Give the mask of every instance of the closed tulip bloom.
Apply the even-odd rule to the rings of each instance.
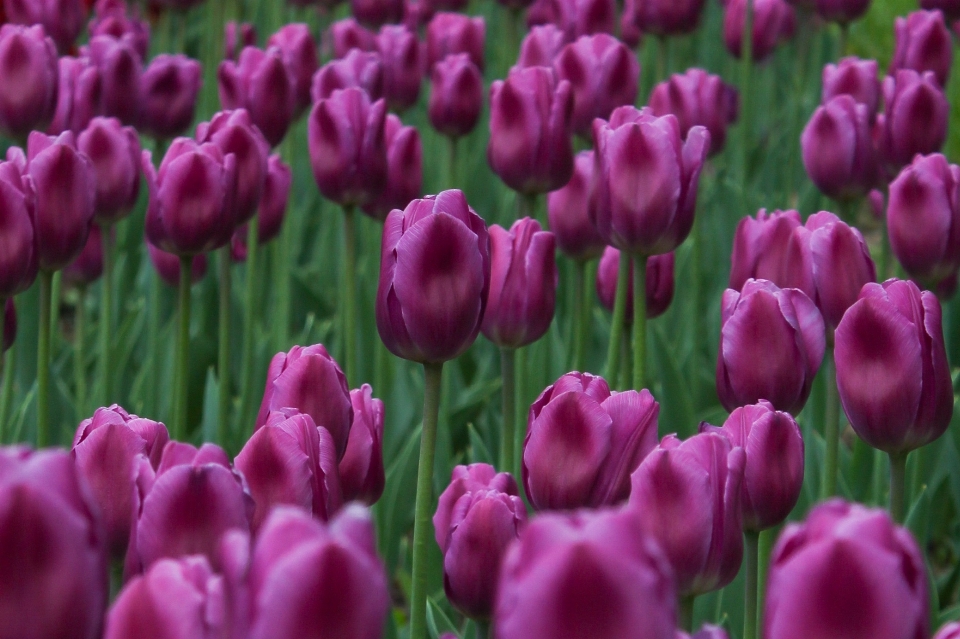
[[[510,543],[518,539],[527,519],[525,507],[519,496],[515,480],[507,472],[496,475],[493,467],[486,464],[474,464],[470,466],[458,466],[453,470],[451,483],[441,495],[437,511],[433,520],[437,542],[443,554],[444,574],[444,587],[448,600],[461,612],[474,619],[487,619],[492,615],[501,563]]]
[[[383,100],[372,101],[362,89],[350,88],[336,91],[328,98],[318,102],[309,116],[308,128],[309,150],[314,176],[322,196],[343,206],[364,205],[376,199],[384,189],[387,175],[387,151],[385,139],[385,126],[386,108]]]
[[[383,441],[384,407],[382,400],[372,397],[372,389],[367,383],[360,388],[351,390],[350,395],[353,413],[353,420],[345,454],[338,465],[344,502],[359,501],[371,506],[378,501],[384,489],[385,479],[383,456]]]
[[[147,241],[148,254],[153,267],[164,282],[173,287],[179,287],[180,261],[177,255],[164,251]],[[207,270],[207,258],[204,252],[193,256],[191,263],[191,282],[195,284],[202,280]]]
[[[271,513],[261,530],[253,550],[248,580],[250,603],[250,639],[296,639],[302,637],[337,637],[343,639],[372,639],[380,636],[390,605],[387,577],[376,551],[373,524],[369,511],[358,504],[345,507],[338,516],[327,525],[296,509],[281,507]]]
[[[346,18],[332,23],[324,36],[323,49],[334,59],[340,59],[346,56],[351,50],[356,49],[363,51],[376,51],[376,34],[372,31],[361,25],[354,18]]]
[[[416,34],[402,25],[384,25],[376,37],[376,49],[380,55],[384,71],[383,94],[392,110],[402,111],[413,106],[418,100],[422,80],[421,63],[421,48]]]
[[[815,8],[817,15],[825,21],[838,23],[842,25],[846,25],[856,20],[864,15],[870,7],[871,0],[815,0]]]
[[[754,7],[752,42],[752,52],[753,60],[759,62],[769,57],[780,42],[789,38],[793,35],[796,19],[793,7],[782,0],[752,0]],[[729,0],[725,7],[723,24],[724,40],[727,50],[735,57],[739,59],[741,55],[742,36],[744,27],[747,0]]]
[[[598,233],[590,217],[590,211],[592,200],[594,157],[593,151],[581,151],[575,158],[573,175],[567,184],[559,189],[547,194],[547,210],[549,226],[555,237],[559,250],[573,260],[582,261],[596,258],[602,253],[606,245]]]
[[[100,227],[94,223],[91,228],[84,248],[74,261],[63,268],[63,280],[71,285],[84,286],[91,284],[101,277],[103,270],[103,246]]]
[[[62,53],[69,51],[84,27],[86,19],[86,8],[81,0],[4,0],[3,5],[6,21],[18,25],[39,25],[50,36]]]
[[[860,437],[871,446],[892,454],[905,453],[934,441],[944,433],[951,419],[954,401],[950,373],[944,346],[940,303],[930,291],[922,291],[911,281],[889,280],[881,284],[867,284],[861,292],[860,298],[847,312],[837,328],[835,352],[837,383],[841,402],[851,425]]]
[[[17,316],[14,299],[12,297],[5,300],[4,307],[4,326],[2,336],[2,352],[5,352],[11,348],[15,340],[17,331]]]
[[[871,115],[866,105],[858,103],[850,95],[838,95],[816,110],[801,135],[801,144],[804,166],[810,178],[824,194],[837,199],[848,199],[861,197],[870,191],[878,182],[878,164],[870,127]]]
[[[714,155],[722,150],[725,143],[727,127],[737,121],[739,97],[736,88],[723,82],[720,76],[710,74],[700,68],[689,69],[685,74],[673,74],[670,79],[655,86],[649,100],[649,106],[654,115],[661,116],[672,114],[677,118],[682,136],[686,137],[693,126],[704,126],[710,134],[710,155]]]
[[[351,12],[358,22],[370,28],[378,28],[384,24],[401,22],[404,15],[404,0],[350,0]]]
[[[121,591],[107,616],[104,639],[216,639],[222,636],[224,597],[223,578],[215,574],[206,558],[202,556],[191,556],[178,559],[163,559],[154,563],[144,575],[136,576]]]
[[[584,373],[567,373],[546,389],[531,406],[522,456],[522,475],[524,487],[531,505],[538,510],[558,510],[615,505],[626,500],[630,493],[630,474],[656,445],[659,405],[647,390],[612,393],[603,378]]]
[[[878,63],[874,60],[864,60],[854,57],[847,57],[840,60],[838,64],[828,63],[824,68],[822,74],[822,103],[826,105],[832,98],[842,95],[849,95],[858,103],[865,105],[871,125],[875,119],[880,99],[880,82],[878,76]]]
[[[277,47],[270,47],[266,51],[252,47],[246,47],[241,53],[237,63],[227,60],[222,62],[218,70],[218,80],[220,101],[224,110],[245,108],[272,148],[277,146],[283,139],[293,119],[297,106],[295,78],[290,74],[281,49]]]
[[[94,639],[101,636],[103,615],[108,599],[107,565],[103,537],[95,506],[72,460],[65,451],[52,450],[35,452],[23,447],[0,448],[0,559],[0,637],[12,639]]]
[[[598,197],[594,221],[601,236],[607,243],[632,254],[652,255],[670,252],[682,243],[692,229],[700,172],[710,146],[710,134],[704,127],[694,126],[683,140],[678,122],[672,114],[657,118],[648,109],[640,110],[628,106],[615,109],[608,122],[598,120],[594,122],[595,170]]]
[[[88,48],[88,54],[92,62],[100,72],[102,89],[100,107],[100,114],[117,118],[124,124],[136,125],[139,105],[139,85],[142,68],[141,58],[130,39],[119,40],[109,36],[101,36],[91,39]]]
[[[185,132],[193,120],[196,103],[201,83],[201,69],[199,63],[181,54],[173,55],[161,54],[156,56],[144,70],[140,78],[139,92],[140,110],[138,130],[157,139],[170,139]]]
[[[693,32],[697,27],[705,4],[704,0],[683,0],[679,2],[672,2],[668,0],[635,0],[633,4],[632,21],[642,32],[660,36],[677,35]]]
[[[771,639],[810,639],[814,637],[844,637],[852,639],[911,639],[928,636],[928,610],[927,573],[921,551],[908,531],[894,524],[887,512],[835,499],[814,507],[804,523],[788,525],[780,536],[771,556],[764,616],[764,637]]]
[[[564,34],[565,41],[569,43],[582,36],[600,33],[614,34],[616,23],[616,3],[612,0],[538,0],[527,10],[527,22],[530,26],[549,23],[556,25]]]
[[[747,280],[740,293],[730,288],[723,293],[721,312],[721,334],[716,373],[718,394],[723,405],[728,411],[766,398],[776,409],[798,414],[809,395],[812,383],[823,357],[826,343],[824,321],[813,301],[797,288],[781,289],[767,280]]]
[[[921,75],[911,69],[901,69],[893,76],[889,76],[883,81],[884,113],[878,120],[880,153],[885,162],[895,171],[911,162],[916,154],[938,153],[946,138],[949,106],[945,96],[932,72],[926,72]]]
[[[118,39],[129,38],[142,61],[146,60],[150,41],[150,26],[148,22],[137,19],[136,14],[132,17],[128,16],[126,3],[122,0],[98,0],[94,6],[95,17],[90,22],[88,27],[91,39],[98,36],[107,35]]]
[[[544,514],[533,520],[519,540],[509,548],[501,568],[495,613],[495,631],[498,639],[579,639],[585,637],[603,637],[607,639],[673,639],[676,622],[676,594],[669,564],[655,541],[648,535],[638,534],[633,516],[628,512],[608,510],[599,512],[583,511],[572,515]]]
[[[224,245],[229,239],[236,225],[237,160],[234,154],[224,154],[218,146],[210,142],[201,144],[187,138],[178,138],[171,144],[158,169],[154,168],[149,151],[143,151],[142,164],[150,196],[145,225],[146,234],[150,242],[159,248],[178,255],[192,255],[209,251]]]
[[[59,74],[59,88],[57,94],[56,108],[47,130],[51,135],[71,131],[78,135],[101,110],[102,92],[102,81],[99,70],[87,56],[77,58],[66,56],[60,59],[58,64]]]
[[[244,108],[233,111],[223,111],[215,114],[210,121],[199,124],[196,131],[196,140],[201,143],[209,142],[220,148],[224,155],[233,155],[236,163],[236,191],[233,197],[237,224],[246,222],[256,214],[260,204],[266,178],[269,145]]]
[[[755,217],[744,217],[739,223],[735,233],[731,261],[731,269],[728,287],[740,291],[749,278],[768,280],[782,288],[800,288],[809,296],[814,296],[809,268],[793,239],[794,229],[803,226],[797,210],[777,211],[768,214],[767,209],[760,209]]]
[[[325,521],[340,508],[342,500],[337,462],[337,454],[329,431],[317,425],[311,417],[294,409],[289,408],[269,413],[264,424],[255,431],[235,459],[236,468],[243,476],[256,506],[251,521],[251,530],[256,534],[272,508],[282,504],[296,506]]]
[[[916,11],[905,17],[898,17],[895,22],[896,45],[890,67],[889,73],[893,74],[897,69],[911,69],[920,73],[928,71],[933,72],[940,86],[945,86],[949,77],[953,56],[953,42],[951,34],[945,23],[943,14],[939,11]]]
[[[374,202],[364,206],[362,210],[373,218],[383,221],[392,209],[403,209],[408,203],[422,194],[422,146],[419,133],[414,126],[404,126],[396,115],[388,114],[385,123],[385,141],[387,148],[387,179],[384,190]]]
[[[740,568],[743,552],[740,496],[745,464],[745,454],[742,448],[732,446],[725,436],[705,431],[681,442],[675,435],[667,435],[632,474],[629,507],[637,515],[639,528],[657,540],[675,572],[677,593],[682,596],[698,595],[724,587],[733,580]]]
[[[28,27],[6,24],[0,27],[0,128],[8,136],[24,139],[31,130],[44,127],[53,117],[57,103],[59,71],[56,48],[41,26],[37,25]]]
[[[674,252],[648,257],[646,272],[646,317],[650,319],[660,316],[668,309],[674,295],[674,275],[675,257]],[[614,305],[620,257],[621,252],[612,247],[607,247],[604,251],[599,263],[596,280],[597,295],[602,305],[612,313]],[[632,268],[629,276],[626,302],[625,321],[630,324],[633,318],[633,293],[632,289],[633,275]]]
[[[267,40],[267,46],[279,49],[290,76],[294,82],[294,91],[296,98],[296,108],[294,113],[298,116],[307,110],[311,104],[310,89],[312,78],[319,66],[317,52],[317,47],[309,28],[307,24],[297,23],[283,26]]]
[[[39,265],[39,258],[34,213],[34,199],[33,188],[28,179],[24,177],[25,159],[21,150],[14,147],[8,154],[9,161],[0,162],[0,246],[0,297],[9,298],[29,288],[37,276]]]
[[[123,127],[118,119],[97,117],[78,136],[77,147],[89,159],[95,175],[96,187],[95,214],[98,222],[113,223],[128,215],[136,203],[139,194],[141,169],[140,164],[141,150],[138,135],[133,127]]]
[[[557,56],[567,43],[565,34],[555,24],[550,23],[532,27],[522,41],[516,66],[521,67],[541,66],[552,67]]]
[[[257,33],[256,26],[250,23],[240,23],[232,20],[227,22],[224,26],[223,58],[229,60],[236,60],[240,52],[244,48],[248,46],[256,46],[257,42]]]
[[[381,247],[381,263],[376,308],[378,332],[386,347],[398,357],[423,363],[443,362],[457,357],[471,345],[480,331],[490,285],[491,267],[488,234],[484,222],[469,205],[460,190],[448,190],[436,195],[413,201],[403,210],[395,209],[388,216],[385,222]]]
[[[440,12],[431,19],[426,30],[426,58],[427,68],[432,68],[450,55],[465,53],[479,70],[484,70],[485,26],[485,19],[477,15],[473,17],[458,13]]]
[[[372,101],[382,98],[384,79],[384,68],[379,54],[374,52],[365,52],[355,49],[340,59],[330,61],[318,70],[312,79],[311,92],[312,99],[315,103],[330,97],[335,90],[350,88],[359,88],[365,91]]]
[[[480,71],[465,53],[449,55],[431,68],[431,89],[428,105],[428,116],[433,127],[446,136],[455,138],[468,134],[477,124],[483,105],[484,84]]]
[[[933,639],[957,639],[960,635],[960,622],[950,622],[941,627],[935,635]]]
[[[345,376],[337,363],[321,343],[307,347],[294,346],[288,353],[277,353],[273,358],[268,369],[266,388],[257,418],[256,430],[267,424],[270,413],[289,407],[310,416],[316,425],[329,431],[335,444],[336,460],[340,460],[344,454],[353,418],[352,406]]]

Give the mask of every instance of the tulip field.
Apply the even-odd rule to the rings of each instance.
[[[960,347],[960,49],[959,0],[0,0],[0,417],[0,639],[960,639],[960,425],[955,417]]]

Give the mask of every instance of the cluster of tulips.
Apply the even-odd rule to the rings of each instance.
[[[801,639],[960,639],[960,607],[952,606],[960,567],[938,588],[929,552],[911,533],[908,457],[947,433],[955,409],[942,303],[954,294],[960,269],[960,169],[939,152],[947,139],[956,0],[922,0],[920,10],[896,21],[893,60],[882,82],[877,61],[846,56],[851,25],[870,9],[870,0],[724,0],[721,39],[742,70],[739,89],[700,67],[666,77],[671,41],[698,30],[704,0],[502,0],[497,14],[511,67],[487,88],[486,19],[465,14],[464,0],[350,0],[350,18],[334,3],[290,2],[323,26],[319,44],[310,23],[282,24],[282,7],[233,0],[151,0],[142,8],[111,0],[3,0],[0,33],[0,131],[9,145],[0,167],[0,329],[4,354],[0,412],[0,497],[0,639],[282,639],[300,637],[447,639]],[[807,175],[837,211],[760,210],[733,228],[729,281],[719,300],[715,385],[723,417],[663,428],[649,361],[649,321],[669,311],[685,263],[694,273],[695,313],[706,313],[698,191],[739,120],[739,187],[749,192],[754,69],[790,38],[837,37],[839,60],[822,69],[822,100],[795,143]],[[338,272],[333,345],[291,346],[293,283],[303,219],[289,211],[299,169],[311,174],[322,199],[342,209]],[[433,475],[451,400],[444,379],[482,334],[499,355],[500,411],[485,442],[471,430],[471,451],[457,454],[449,482]],[[170,427],[122,408],[120,386],[129,386],[115,343],[129,309],[114,289],[131,244],[150,258],[145,399],[128,408],[159,417],[161,379],[171,378]],[[217,257],[218,334],[199,337],[216,343],[214,426],[199,425],[189,409],[193,286],[205,278],[210,253]],[[36,427],[11,435],[17,297],[38,287],[36,388],[22,394],[35,405]],[[509,225],[489,224],[471,205],[461,159],[488,108],[487,164],[510,191],[518,213]],[[79,423],[67,452],[51,394],[69,386],[52,364],[63,284],[75,291],[72,392]],[[870,446],[876,468],[889,464],[888,509],[844,500],[839,460],[855,446]],[[423,423],[398,425],[386,386],[390,354],[423,367]],[[415,477],[387,459],[385,425],[406,428],[420,444]],[[415,482],[415,501],[400,530],[377,531],[383,502],[398,498],[391,482]],[[173,367],[161,367],[161,282],[178,288]],[[522,390],[546,352],[568,370],[530,402]],[[801,417],[822,374],[817,469]],[[598,324],[593,295],[610,313],[604,374],[590,370]],[[204,64],[183,54],[185,30],[203,10],[210,26],[200,44]],[[85,308],[99,307],[95,375],[85,354]],[[269,367],[258,371],[258,321],[277,324]],[[652,35],[659,72],[645,90],[637,48]],[[697,599],[731,585],[743,576],[743,600],[719,600],[714,616]],[[442,158],[436,195],[423,195],[425,149]],[[372,231],[380,248],[376,292],[362,273]],[[569,302],[569,340],[555,339],[559,302]],[[806,513],[797,508],[815,468],[819,490]],[[265,11],[273,31],[260,49],[254,23]],[[245,289],[238,314],[230,282],[241,268]],[[151,20],[163,28],[161,52],[151,59]],[[214,79],[220,110],[203,94],[203,78]],[[364,309],[373,310],[379,340],[365,331]],[[417,109],[437,134],[422,142]],[[742,632],[726,621],[731,608],[742,608]],[[381,556],[399,553],[395,574]],[[267,267],[272,306],[264,312]],[[145,241],[119,243],[135,229]]]

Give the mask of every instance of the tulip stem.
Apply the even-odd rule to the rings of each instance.
[[[179,306],[179,326],[177,346],[177,354],[175,374],[175,410],[173,424],[173,439],[183,441],[186,434],[187,408],[189,343],[191,276],[192,262],[192,256],[180,256]]]
[[[507,347],[501,347],[502,403],[502,413],[503,417],[501,439],[501,452],[499,466],[501,471],[516,473],[516,463],[514,446],[515,440],[514,432],[516,427],[515,418],[516,393],[515,358],[515,349]]]
[[[609,343],[608,347],[606,376],[607,380],[614,380],[619,371],[620,342],[624,324],[630,271],[630,257],[621,251],[619,262],[617,283]]]
[[[849,32],[849,24],[845,23],[839,24],[840,32],[838,42],[838,58],[842,58],[846,55]]]
[[[890,514],[897,523],[903,523],[906,515],[905,486],[906,464],[908,453],[889,453],[890,465],[890,476],[891,480],[890,491]]]
[[[246,244],[247,250],[245,269],[246,275],[242,342],[241,385],[241,412],[240,419],[244,424],[249,423],[252,431],[256,416],[254,412],[255,408],[252,403],[255,392],[253,387],[254,338],[257,304],[257,286],[259,247],[259,220],[257,214],[248,223]]]
[[[772,548],[777,536],[776,529],[767,529],[759,533],[758,561],[757,580],[757,629],[763,628],[763,608],[762,604],[765,600],[766,593],[767,579]]]
[[[343,206],[344,256],[342,275],[343,279],[342,289],[344,296],[343,313],[342,317],[346,367],[344,372],[349,383],[359,384],[356,332],[356,297],[357,291],[356,268],[356,243],[355,212],[353,206]]]
[[[424,363],[424,406],[416,494],[412,568],[412,585],[410,619],[410,639],[426,639],[426,594],[428,565],[427,548],[431,526],[433,472],[442,378],[442,362],[440,363]]]
[[[273,350],[277,352],[288,350],[288,333],[290,321],[291,278],[295,262],[292,258],[295,234],[292,208],[288,203],[288,208],[282,224],[279,241],[274,244],[274,261],[277,308]],[[281,145],[281,154],[287,162],[294,166],[293,135],[286,135]]]
[[[52,289],[53,271],[41,271],[39,275],[40,283],[40,305],[38,337],[37,402],[37,448],[45,448],[49,443],[49,400],[51,321]]]
[[[476,620],[475,623],[477,630],[476,635],[477,639],[487,639],[490,635],[490,623],[487,621]]]
[[[456,167],[457,155],[458,137],[447,136],[447,149],[448,153],[447,164],[443,173],[445,178],[441,190],[457,188],[455,185],[457,180],[457,174]]]
[[[75,311],[74,326],[74,364],[75,386],[75,405],[78,423],[86,416],[85,404],[87,393],[84,347],[84,338],[86,327],[86,286],[81,285],[78,289],[78,300]]]
[[[757,639],[758,584],[759,554],[759,533],[755,531],[744,531],[745,591],[745,611],[743,639]]]
[[[589,282],[589,263],[586,259],[576,263],[575,267],[574,316],[574,359],[572,369],[583,373],[586,361],[586,354],[589,337],[589,325],[591,305]]]
[[[229,428],[230,404],[230,340],[231,318],[230,313],[231,291],[231,248],[229,244],[218,250],[219,271],[219,313],[218,342],[218,413],[217,442],[221,447],[225,446]],[[246,336],[246,325],[243,330]]]
[[[646,337],[646,282],[647,256],[637,255],[633,257],[633,298],[634,302],[633,333],[632,337],[633,343],[633,377],[632,381],[633,389],[639,390],[645,387]]]
[[[103,257],[103,267],[100,317],[99,318],[99,342],[100,406],[110,406],[113,394],[111,365],[113,360],[111,349],[113,334],[113,281],[114,247],[112,228],[108,225],[102,225],[101,230],[101,237]],[[84,298],[82,290],[78,312],[83,305]]]
[[[750,146],[750,133],[753,123],[751,110],[752,104],[751,88],[752,80],[753,54],[753,41],[754,5],[753,0],[746,0],[744,23],[741,41],[741,64],[740,117],[740,132],[741,152],[740,163],[742,196],[746,203],[747,195],[748,170]]]
[[[147,332],[147,346],[149,367],[145,385],[145,393],[143,409],[143,414],[152,415],[159,415],[159,385],[161,376],[160,349],[160,300],[162,292],[162,282],[158,273],[154,272],[151,277],[148,303]]]
[[[0,444],[6,443],[6,426],[12,398],[16,359],[15,358],[15,352],[12,347],[2,354],[3,374],[3,381],[2,394],[0,394]]]
[[[824,363],[826,392],[824,427],[825,456],[821,486],[821,499],[826,499],[836,494],[837,486],[839,446],[839,427],[840,409],[833,349],[828,347]]]
[[[678,618],[679,628],[687,632],[692,632],[693,626],[694,607],[696,595],[681,595],[679,599],[678,608]]]

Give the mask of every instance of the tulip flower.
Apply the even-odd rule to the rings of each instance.
[[[518,539],[527,519],[525,507],[519,496],[515,480],[507,473],[497,474],[493,467],[486,464],[454,467],[451,483],[441,495],[434,521],[436,539],[444,558],[444,587],[447,598],[456,608],[471,618],[485,620],[491,616],[496,598],[496,588],[502,559],[512,541]]]
[[[593,183],[594,151],[582,151],[575,156],[573,175],[565,186],[550,192],[547,197],[547,211],[550,230],[554,234],[559,250],[571,259],[582,262],[596,258],[603,252],[605,244],[590,219],[591,194]]]
[[[878,118],[879,140],[878,145],[881,157],[895,171],[908,164],[918,154],[926,154],[938,152],[946,138],[949,105],[944,94],[932,72],[918,73],[909,69],[901,69],[893,76],[888,76],[883,83],[884,113]]]
[[[97,222],[111,224],[126,216],[135,205],[139,194],[140,180],[140,161],[141,151],[138,137],[133,127],[123,127],[117,119],[97,117],[77,137],[77,147],[90,161],[95,177],[96,190],[95,211]]]
[[[102,81],[99,69],[86,57],[77,58],[65,56],[60,59],[58,64],[59,76],[59,87],[57,91],[56,107],[47,130],[48,134],[59,134],[71,130],[75,135],[85,129],[101,109],[102,93]]]
[[[379,54],[374,52],[365,52],[358,50],[352,50],[344,57],[337,60],[332,60],[319,69],[313,78],[311,88],[311,96],[314,103],[329,98],[335,90],[350,88],[362,88],[372,100],[378,100],[382,97],[384,80],[384,68]]]
[[[335,59],[340,59],[346,56],[351,50],[356,49],[363,51],[376,51],[376,34],[358,23],[354,18],[346,18],[332,23],[324,36],[323,49]]]
[[[752,0],[753,6],[752,59],[758,63],[771,55],[778,44],[793,35],[796,19],[793,7],[782,0]],[[723,26],[724,40],[727,50],[739,60],[741,53],[747,0],[729,0],[725,7]]]
[[[799,213],[794,210],[768,212],[761,208],[755,217],[744,217],[737,226],[731,258],[731,269],[728,287],[735,290],[741,290],[748,279],[761,279],[768,280],[783,288],[800,288],[810,296],[814,294],[800,252],[792,240],[794,229],[802,225]]]
[[[256,26],[251,23],[241,23],[231,20],[224,25],[223,58],[229,60],[236,61],[240,52],[244,48],[249,46],[255,47],[257,43],[257,33]]]
[[[933,287],[956,272],[960,264],[960,173],[960,167],[948,163],[944,155],[934,154],[927,156],[917,156],[891,184],[887,220],[890,243],[894,253],[908,274],[928,286]]]
[[[344,639],[365,639],[380,636],[390,604],[387,577],[376,552],[373,524],[368,510],[358,505],[351,505],[343,509],[336,519],[326,525],[295,509],[280,506],[267,517],[254,546],[248,575],[250,639],[293,639],[306,636],[324,637],[335,636]]]
[[[951,622],[946,624],[938,630],[933,639],[957,639],[960,635],[960,622]]]
[[[30,287],[37,276],[39,265],[39,259],[37,245],[37,231],[35,225],[33,188],[29,179],[24,175],[25,159],[21,151],[12,149],[8,154],[9,161],[0,162],[0,234],[4,239],[4,249],[0,254],[0,298],[10,298]]]
[[[572,515],[544,514],[531,521],[518,542],[511,545],[501,566],[495,611],[495,632],[498,639],[572,639],[576,637],[604,637],[610,639],[673,639],[676,622],[676,597],[670,567],[658,545],[650,536],[638,532],[632,513],[619,511],[583,511]]]
[[[170,286],[175,287],[179,286],[180,280],[180,260],[177,255],[164,251],[147,241],[148,254],[152,264],[160,278]],[[193,256],[190,263],[190,284],[195,284],[202,280],[207,270],[207,255],[202,253]]]
[[[422,194],[422,146],[419,133],[414,126],[405,126],[396,115],[388,114],[385,121],[385,142],[387,149],[387,178],[384,191],[375,200],[361,208],[365,213],[378,220],[383,221],[392,209],[403,209],[408,203]]]
[[[697,28],[704,8],[705,0],[684,0],[680,2],[672,2],[668,0],[637,0],[632,3],[630,20],[640,31],[661,37],[691,33]]]
[[[803,523],[788,525],[780,536],[771,556],[764,620],[764,637],[781,639],[808,638],[815,636],[861,639],[909,639],[928,636],[927,572],[920,549],[907,530],[894,525],[886,513],[837,499],[816,506]]]
[[[378,501],[384,489],[385,476],[382,447],[383,443],[384,406],[381,400],[372,397],[372,388],[365,383],[362,388],[351,390],[350,395],[353,413],[353,420],[345,454],[338,465],[344,501],[360,501],[371,506]]]
[[[652,319],[662,315],[669,307],[674,295],[674,278],[675,256],[672,252],[649,258],[647,263],[645,289],[646,293],[646,318]],[[602,305],[608,310],[612,312],[614,308],[615,297],[621,252],[612,247],[607,247],[604,251],[599,263],[596,280],[597,295]],[[630,273],[627,289],[625,320],[630,323],[633,317],[633,274]]]
[[[88,54],[92,63],[98,68],[101,78],[102,90],[100,102],[100,114],[116,118],[124,124],[136,125],[139,105],[139,85],[142,68],[141,58],[131,39],[118,39],[108,36],[100,36],[91,39],[88,48]]]
[[[246,222],[257,213],[266,179],[269,145],[259,129],[254,124],[249,113],[244,108],[233,111],[223,111],[214,115],[210,121],[199,124],[196,133],[196,140],[202,144],[208,142],[218,147],[225,156],[233,154],[236,164],[236,191],[233,197],[237,223]]]
[[[710,156],[719,153],[724,147],[727,127],[737,120],[739,99],[736,88],[723,82],[719,76],[710,74],[700,68],[689,69],[685,74],[674,74],[667,80],[655,86],[649,100],[650,109],[655,116],[663,116],[673,114],[677,118],[681,134],[685,138],[694,126],[704,126],[710,134]]]
[[[460,13],[440,12],[431,19],[426,30],[426,58],[427,68],[431,69],[450,55],[467,53],[471,62],[482,72],[484,67],[485,23],[484,18],[479,16],[471,17]]]
[[[377,51],[382,59],[384,76],[383,93],[391,110],[401,112],[413,106],[418,100],[422,80],[420,44],[415,33],[401,25],[385,25],[380,30],[375,40]]]
[[[293,119],[297,106],[297,87],[286,63],[282,49],[273,46],[265,51],[254,47],[246,47],[241,53],[237,63],[227,60],[221,62],[218,72],[219,95],[223,110],[246,109],[254,123],[261,131],[271,147],[277,146],[284,137]]]
[[[455,139],[469,133],[477,124],[483,104],[483,81],[480,71],[465,52],[448,56],[433,66],[431,73],[431,89],[428,105],[428,116],[433,127],[448,138]]]
[[[26,27],[10,24],[0,25],[0,131],[9,136],[24,140],[31,130],[42,128],[52,119],[57,105],[58,85],[58,63],[56,49],[52,41],[40,25]]]
[[[91,39],[103,35],[108,35],[118,39],[129,38],[142,61],[146,60],[150,41],[150,27],[149,23],[127,15],[127,6],[123,0],[97,0],[94,9],[95,16],[88,26]]]
[[[690,635],[681,631],[677,631],[676,635],[676,639],[729,639],[729,637],[725,630],[721,627],[705,623],[699,631]]]
[[[532,27],[522,41],[516,66],[523,68],[535,66],[541,66],[552,67],[557,56],[567,43],[565,34],[555,24],[545,24]]]
[[[527,10],[527,22],[529,26],[551,23],[557,26],[564,34],[565,41],[569,43],[582,36],[600,33],[614,34],[616,21],[616,3],[612,0],[538,0]]]
[[[404,14],[404,0],[350,0],[351,12],[358,22],[370,28],[378,28],[384,24],[401,22]]]
[[[717,367],[717,391],[723,406],[729,410],[765,399],[777,409],[796,414],[801,410],[809,395],[812,383],[823,357],[826,345],[824,321],[813,302],[801,290],[792,288],[780,289],[768,280],[750,280],[746,282],[740,292],[728,288],[723,294],[721,311],[721,333]]]
[[[198,62],[180,54],[175,55],[161,54],[153,59],[140,76],[139,93],[140,109],[138,130],[159,139],[170,139],[185,132],[192,122],[201,82],[201,69]]]
[[[865,195],[878,183],[878,172],[877,159],[870,128],[871,114],[865,104],[857,103],[851,95],[839,95],[817,109],[801,134],[801,145],[804,165],[808,175],[823,193],[838,200],[854,199]]]
[[[86,9],[80,0],[4,0],[5,21],[15,25],[39,25],[53,40],[61,52],[65,53],[71,49],[84,26],[86,19]]]
[[[841,95],[850,95],[857,103],[865,105],[870,125],[874,122],[880,99],[880,82],[878,78],[878,66],[876,60],[864,60],[854,57],[845,57],[837,64],[830,63],[825,66],[822,73],[822,103],[827,104],[831,99]]]
[[[104,267],[104,256],[102,234],[99,226],[93,225],[90,230],[85,246],[75,260],[63,268],[62,279],[72,285],[82,288],[96,281],[103,275]],[[84,303],[82,294],[80,304]],[[76,335],[77,340],[82,336]]]
[[[953,56],[953,42],[942,13],[938,11],[916,11],[905,17],[898,17],[895,22],[896,44],[889,71],[892,76],[898,69],[911,69],[921,74],[928,71],[933,72],[940,86],[945,87],[949,77]]]
[[[295,117],[297,117],[307,110],[311,104],[310,89],[312,78],[319,66],[315,41],[312,36],[308,24],[286,24],[267,40],[267,47],[279,49],[289,75],[293,80],[296,99]]]

